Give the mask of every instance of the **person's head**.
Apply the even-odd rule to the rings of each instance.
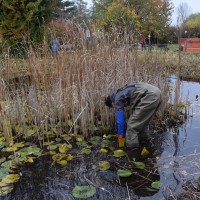
[[[113,105],[112,106],[112,101],[110,96],[109,96],[105,98],[105,105],[111,108]]]

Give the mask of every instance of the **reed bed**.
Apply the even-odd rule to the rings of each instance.
[[[111,91],[131,82],[147,82],[157,86],[162,90],[163,99],[158,116],[162,118],[167,107],[169,95],[169,88],[167,78],[170,71],[166,61],[168,54],[165,52],[157,52],[139,51],[133,48],[127,48],[127,39],[120,39],[120,47],[112,43],[113,39],[107,35],[97,32],[93,38],[93,43],[88,50],[85,44],[84,35],[79,35],[78,42],[80,47],[72,51],[60,51],[57,56],[52,56],[47,42],[45,40],[43,46],[35,49],[31,48],[27,48],[27,57],[24,59],[11,58],[7,49],[4,50],[1,56],[1,69],[0,74],[1,82],[0,86],[1,102],[1,130],[4,134],[7,140],[11,143],[13,134],[25,137],[34,136],[44,142],[46,133],[53,132],[57,135],[65,133],[80,133],[87,137],[95,131],[99,125],[104,128],[108,127],[110,130],[114,130],[115,124],[114,110],[106,108],[104,104],[104,99]],[[68,38],[66,37],[61,40],[65,42]]]

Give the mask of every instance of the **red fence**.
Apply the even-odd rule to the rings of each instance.
[[[183,49],[183,51],[190,52],[200,52],[200,38],[180,38],[179,43]]]

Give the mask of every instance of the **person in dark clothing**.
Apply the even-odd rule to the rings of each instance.
[[[57,55],[59,50],[60,50],[60,41],[59,43],[58,39],[53,39],[51,42],[51,50],[53,55]]]
[[[148,139],[149,134],[148,127],[149,123],[159,107],[161,100],[161,91],[155,86],[145,83],[134,83],[132,84],[128,84],[121,88],[113,92],[106,98],[105,102],[106,106],[110,107],[114,107],[116,110],[116,117],[118,136],[118,142],[125,136],[125,117],[124,108],[129,106],[130,110],[130,116],[127,122],[126,137],[126,146],[131,148],[139,146],[139,140]]]

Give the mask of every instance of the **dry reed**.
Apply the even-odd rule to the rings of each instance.
[[[1,76],[1,102],[2,106],[1,123],[1,130],[7,134],[8,141],[11,133],[5,132],[4,118],[9,122],[11,127],[18,134],[26,135],[30,125],[34,124],[35,135],[39,138],[44,137],[44,132],[53,131],[58,135],[68,131],[80,132],[86,136],[93,133],[100,120],[103,126],[107,126],[111,129],[115,128],[114,112],[104,106],[104,98],[113,90],[127,83],[140,81],[150,83],[159,87],[163,94],[163,100],[160,112],[162,117],[168,101],[169,91],[167,78],[168,74],[168,69],[165,61],[167,54],[164,52],[157,52],[139,51],[127,45],[127,38],[120,38],[120,47],[117,46],[119,37],[115,36],[115,44],[113,47],[113,36],[105,35],[98,31],[93,34],[90,45],[90,49],[86,49],[85,41],[83,32],[74,35],[73,41],[77,39],[76,43],[77,47],[72,51],[60,51],[56,57],[52,56],[49,50],[48,44],[45,40],[43,46],[35,50],[29,48],[27,53],[28,57],[25,59],[18,59],[9,57],[9,52],[5,51],[2,55],[0,78]],[[69,38],[65,37],[61,42],[66,43]],[[21,127],[21,131],[16,130],[16,126]],[[71,120],[73,127],[69,123]]]

